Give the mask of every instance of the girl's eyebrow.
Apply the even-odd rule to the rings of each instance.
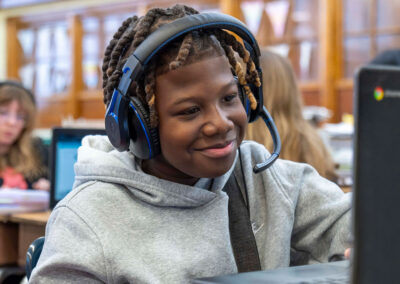
[[[233,77],[232,80],[228,83],[220,88],[219,92],[221,93],[224,92],[233,86],[237,85],[238,83]]]
[[[191,97],[187,97],[179,98],[172,102],[173,105],[175,106],[186,102],[190,102],[195,100],[197,98],[193,96],[189,96]],[[238,83],[237,82],[233,77],[231,81],[220,88],[219,93],[223,93],[224,92],[233,86],[234,86]]]
[[[182,97],[184,98],[180,98],[175,101],[173,101],[173,105],[178,105],[182,103],[188,102],[189,101],[193,101],[194,98],[192,97]]]
[[[177,100],[173,101],[173,104],[174,106],[177,105],[187,102],[193,101],[197,98],[192,96],[189,97],[190,96],[186,97],[178,98]],[[237,84],[237,82],[233,77],[231,81],[220,88],[219,93],[223,93],[224,92],[228,89]]]

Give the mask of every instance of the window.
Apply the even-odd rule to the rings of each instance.
[[[348,78],[352,77],[357,68],[366,63],[383,51],[390,49],[400,48],[400,28],[398,20],[398,16],[400,12],[400,2],[397,0],[372,0],[368,1],[362,0],[343,0],[344,13],[343,22],[343,42],[344,62],[343,66],[344,70],[344,76]]]
[[[318,27],[319,19],[319,0],[273,0],[271,1],[242,1],[241,5],[245,20],[251,31],[255,33],[260,46],[266,46],[276,52],[290,59],[294,68],[298,78],[302,81],[314,81],[318,79],[318,68],[319,46],[318,37],[319,31]]]
[[[70,40],[67,26],[65,22],[53,22],[45,25],[20,29],[17,36],[20,46],[22,50],[21,55],[21,64],[19,70],[19,75],[26,86],[32,89],[37,96],[44,97],[48,97],[54,94],[66,92],[71,80],[71,63]]]

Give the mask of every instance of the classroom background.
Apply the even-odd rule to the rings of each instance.
[[[339,183],[345,191],[351,190],[352,143],[353,127],[353,80],[358,69],[386,50],[400,49],[400,25],[397,18],[400,13],[400,0],[183,0],[179,1],[157,0],[0,0],[0,80],[15,79],[20,81],[35,94],[38,110],[38,116],[34,134],[41,138],[49,145],[51,141],[51,129],[59,126],[94,128],[104,128],[105,107],[103,103],[101,65],[105,48],[121,22],[133,14],[141,15],[154,6],[170,6],[176,3],[188,4],[201,11],[223,12],[241,19],[255,35],[261,47],[266,47],[290,60],[298,80],[304,105],[304,117],[314,123],[331,152],[338,167]],[[44,229],[49,213],[39,215],[0,217],[0,265],[18,262],[19,267],[24,267],[27,247],[36,237],[44,235]]]
[[[223,12],[235,16],[244,22],[255,35],[261,47],[267,47],[289,59],[297,75],[304,104],[304,116],[319,127],[321,135],[331,151],[338,166],[341,186],[351,185],[351,172],[352,154],[351,150],[353,101],[353,79],[358,68],[369,62],[384,50],[400,49],[400,27],[396,18],[400,11],[400,2],[395,0],[197,0],[183,0],[178,3],[186,3],[201,11]],[[121,21],[133,14],[141,15],[153,6],[170,6],[178,1],[162,0],[78,0],[0,0],[0,79],[11,78],[19,80],[34,92],[38,105],[38,117],[35,133],[49,143],[51,136],[50,128],[58,126],[104,127],[105,108],[102,99],[101,64],[105,48]]]
[[[168,6],[178,1],[160,0],[142,0],[138,1],[126,0],[33,0],[0,0],[0,78],[18,78],[35,93],[39,108],[38,128],[46,128],[61,125],[63,120],[84,118],[89,119],[103,119],[105,111],[101,93],[101,65],[104,49],[121,20],[133,14],[140,15],[153,6]],[[300,82],[303,98],[306,106],[325,106],[330,112],[329,122],[341,122],[344,116],[352,113],[352,100],[353,76],[358,67],[368,62],[383,50],[400,48],[400,27],[396,18],[400,11],[400,2],[395,0],[198,0],[181,0],[180,3],[187,3],[202,11],[224,12],[242,20],[256,36],[260,46],[267,46],[290,59]]]

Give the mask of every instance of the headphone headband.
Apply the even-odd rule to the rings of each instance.
[[[125,95],[133,78],[137,78],[141,76],[145,67],[153,57],[164,47],[169,43],[182,35],[194,30],[219,28],[220,29],[226,29],[235,33],[244,40],[246,49],[251,53],[255,65],[259,66],[260,49],[256,40],[252,34],[247,28],[244,23],[233,17],[225,14],[209,12],[211,13],[201,13],[183,17],[175,20],[162,26],[149,35],[136,49],[129,57],[123,68],[124,78],[120,82],[118,89],[121,93]]]
[[[147,44],[141,45],[140,44],[133,54],[139,61],[146,65],[154,55],[162,48],[170,42],[184,34],[194,30],[203,29],[211,29],[216,28],[229,30],[237,34],[244,40],[251,44],[257,56],[260,56],[260,51],[257,42],[251,33],[247,28],[244,23],[233,17],[228,15],[217,13],[213,13],[202,13],[183,17],[177,19],[172,22],[162,26],[147,37],[144,41]],[[147,42],[151,42],[148,46]]]

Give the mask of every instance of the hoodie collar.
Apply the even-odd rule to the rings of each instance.
[[[106,136],[86,136],[82,141],[82,145],[78,150],[78,159],[75,165],[75,180],[74,187],[90,181],[99,181],[123,186],[137,198],[152,205],[162,206],[195,207],[203,205],[215,199],[221,192],[232,171],[234,166],[226,173],[219,177],[215,178],[210,191],[205,190],[201,187],[185,185],[161,179],[137,170],[137,163],[132,153],[128,152],[120,152],[114,149]]]

